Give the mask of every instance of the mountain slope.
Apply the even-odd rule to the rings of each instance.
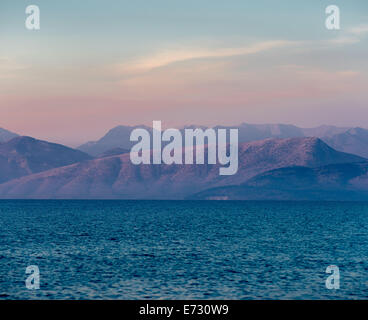
[[[18,136],[18,134],[11,132],[2,128],[0,128],[0,143],[3,143],[8,141]]]
[[[0,182],[43,171],[58,167],[75,163],[81,161],[91,159],[91,157],[83,152],[66,147],[62,145],[39,140],[29,137],[17,137],[9,141],[0,145]]]
[[[97,141],[91,141],[84,144],[78,147],[77,149],[89,154],[93,156],[98,156],[112,149],[120,148],[130,150],[132,145],[136,143],[130,141],[130,132],[136,128],[143,128],[151,131],[153,129],[142,125],[140,126],[118,126],[113,128],[107,132],[107,134]]]
[[[191,196],[192,199],[220,199],[243,200],[307,200],[368,200],[368,161],[353,163],[334,164],[316,168],[300,167],[299,166],[282,168],[268,171],[260,174],[247,181],[246,183],[236,186],[228,186],[210,189]]]
[[[286,138],[303,137],[304,135],[303,130],[293,125],[281,124],[253,124],[243,123],[238,126],[217,126],[213,129],[228,129],[232,128],[234,129],[238,129],[239,137],[239,142],[248,142],[261,140],[275,138],[280,138],[278,139]]]
[[[332,147],[338,150],[355,154],[365,157],[368,157],[368,130],[361,128],[353,128],[339,134],[333,135],[334,136],[324,138],[323,140]]]
[[[339,127],[326,125],[322,125],[317,127],[311,128],[302,128],[303,136],[313,137],[324,138],[331,137],[337,134],[339,134],[345,132],[351,128],[347,127]]]
[[[335,151],[320,140],[315,138],[296,138],[292,139],[275,139],[239,144],[239,169],[236,175],[230,176],[219,176],[219,164],[213,165],[133,165],[130,161],[130,155],[126,154],[93,160],[50,170],[11,181],[0,185],[0,193],[1,197],[68,198],[81,198],[172,199],[181,199],[193,193],[216,186],[224,186],[243,183],[256,175],[266,171],[287,166],[302,166],[315,167],[328,164],[362,161],[360,157]]]
[[[102,153],[97,156],[99,158],[109,157],[111,156],[120,155],[125,153],[129,153],[130,152],[129,150],[117,147],[117,148],[110,149]]]

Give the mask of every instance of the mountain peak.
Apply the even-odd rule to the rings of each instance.
[[[59,144],[51,143],[26,136],[18,136],[5,143],[0,144],[0,183],[8,180],[26,175],[43,171],[61,166],[72,164],[77,162],[91,159],[90,156],[82,152]]]
[[[147,130],[151,130],[153,129],[143,125],[133,126],[129,126],[119,125],[109,130],[103,137],[96,141],[90,141],[76,148],[82,151],[95,157],[107,152],[112,149],[119,148],[130,150],[132,142],[130,140],[130,132],[136,128],[143,128]]]
[[[368,158],[368,130],[360,127],[354,127],[333,136],[322,139],[329,145],[335,149],[350,153],[359,155]]]

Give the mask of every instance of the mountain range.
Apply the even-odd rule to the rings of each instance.
[[[0,185],[0,193],[1,197],[18,198],[113,198],[134,199],[184,199],[192,194],[212,187],[239,185],[264,172],[284,167],[301,166],[312,168],[333,164],[363,162],[365,159],[358,156],[336,151],[317,138],[306,138],[272,139],[239,144],[239,169],[236,175],[230,176],[220,176],[218,172],[219,164],[213,165],[206,164],[200,165],[195,164],[191,165],[133,165],[130,160],[129,154],[125,154],[79,162],[74,164],[53,169],[15,179]]]
[[[363,162],[334,164],[313,168],[301,166],[296,166],[281,168],[264,172],[250,179],[243,184],[214,188],[209,189],[190,196],[189,199],[214,200],[216,199],[221,200],[328,200],[339,201],[368,200],[368,161],[361,161]]]
[[[239,142],[248,142],[273,138],[315,137],[319,138],[338,151],[349,152],[364,157],[368,157],[368,130],[361,128],[339,127],[325,125],[313,128],[301,128],[293,125],[285,124],[251,124],[243,123],[238,126],[215,126],[214,129],[225,128],[223,129],[237,128],[239,133]],[[78,147],[78,149],[95,157],[112,149],[119,148],[130,150],[134,143],[130,142],[129,137],[132,130],[139,127],[150,131],[153,129],[145,126],[118,126],[106,132],[108,133],[97,141],[88,142]],[[191,125],[181,129],[182,132],[185,128],[200,128],[205,129],[209,127]]]
[[[100,140],[82,145],[77,150],[61,145],[18,135],[3,129],[0,131],[0,175],[0,198],[72,198],[153,199],[192,199],[287,200],[368,200],[368,147],[368,130],[360,128],[344,128],[329,126],[305,129],[290,125],[254,125],[244,123],[237,127],[228,127],[218,126],[214,128],[239,128],[239,168],[237,174],[230,176],[222,176],[218,174],[220,165],[133,165],[130,160],[129,150],[131,146],[129,139],[131,130],[137,127],[120,126],[112,129]]]
[[[39,140],[30,137],[18,136],[5,143],[0,144],[0,183],[13,179],[58,167],[69,165],[74,163],[92,159],[92,157],[85,153],[62,145]]]

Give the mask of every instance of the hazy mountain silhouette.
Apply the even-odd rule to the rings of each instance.
[[[2,182],[19,177],[43,171],[53,168],[59,167],[75,163],[80,161],[92,159],[90,156],[78,150],[75,150],[62,145],[39,140],[29,137],[20,136],[0,145],[0,182]]]
[[[317,138],[292,138],[290,139],[270,139],[247,143],[240,143],[239,148],[239,169],[236,175],[230,176],[219,176],[219,165],[164,165],[132,165],[129,154],[96,159],[58,168],[16,179],[0,185],[0,193],[1,197],[62,198],[94,198],[157,199],[182,199],[193,193],[213,187],[243,184],[253,177],[266,171],[284,167],[297,166],[303,166],[312,168],[332,164],[364,161],[361,157],[336,151]]]
[[[333,135],[334,136],[324,138],[324,141],[334,148],[342,151],[359,155],[368,158],[368,130],[361,128],[352,128],[348,130],[339,134]]]
[[[353,163],[332,164],[315,168],[302,167],[298,166],[282,168],[268,171],[260,174],[247,181],[246,183],[236,186],[228,186],[210,189],[191,196],[192,199],[209,199],[254,200],[362,200],[368,200],[368,161]]]
[[[334,136],[334,135],[342,133],[350,129],[350,127],[341,127],[325,125],[324,125],[312,128],[303,128],[301,129],[303,133],[304,136],[310,136],[322,138],[326,138]]]
[[[3,143],[8,141],[18,136],[18,134],[12,132],[4,129],[2,128],[0,128],[0,143]]]
[[[118,126],[113,128],[107,132],[107,134],[97,141],[91,141],[81,145],[78,149],[93,156],[98,156],[112,149],[120,148],[130,150],[133,144],[130,140],[130,132],[136,128],[143,128],[151,131],[153,129],[142,125],[140,126]]]
[[[335,149],[341,151],[352,153],[364,157],[368,157],[368,130],[360,128],[338,127],[325,125],[313,128],[301,128],[293,125],[285,124],[253,124],[243,123],[238,126],[214,126],[215,130],[221,128],[226,129],[235,128],[239,130],[239,142],[246,142],[257,141],[272,138],[316,137],[320,138]],[[150,131],[153,129],[145,126],[119,126],[112,129],[103,137],[99,140],[94,142],[89,142],[77,148],[93,156],[97,156],[109,150],[116,148],[130,149],[134,143],[129,141],[130,134],[133,129],[141,127]],[[208,127],[190,125],[181,129],[182,133],[185,128],[200,128],[205,129]]]

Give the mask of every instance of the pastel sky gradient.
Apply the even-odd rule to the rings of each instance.
[[[0,126],[18,133],[74,146],[100,137],[115,125],[152,124],[152,120],[162,120],[164,125],[177,127],[187,124],[201,124],[205,125],[251,123],[290,123],[306,127],[327,124],[368,127],[368,0],[279,0],[233,0],[229,1],[209,0],[143,0],[29,1],[0,0]],[[341,30],[331,32],[325,28],[325,7],[331,4],[339,5],[341,12]],[[25,28],[25,9],[28,4],[39,5],[41,13],[41,31],[30,31]]]

